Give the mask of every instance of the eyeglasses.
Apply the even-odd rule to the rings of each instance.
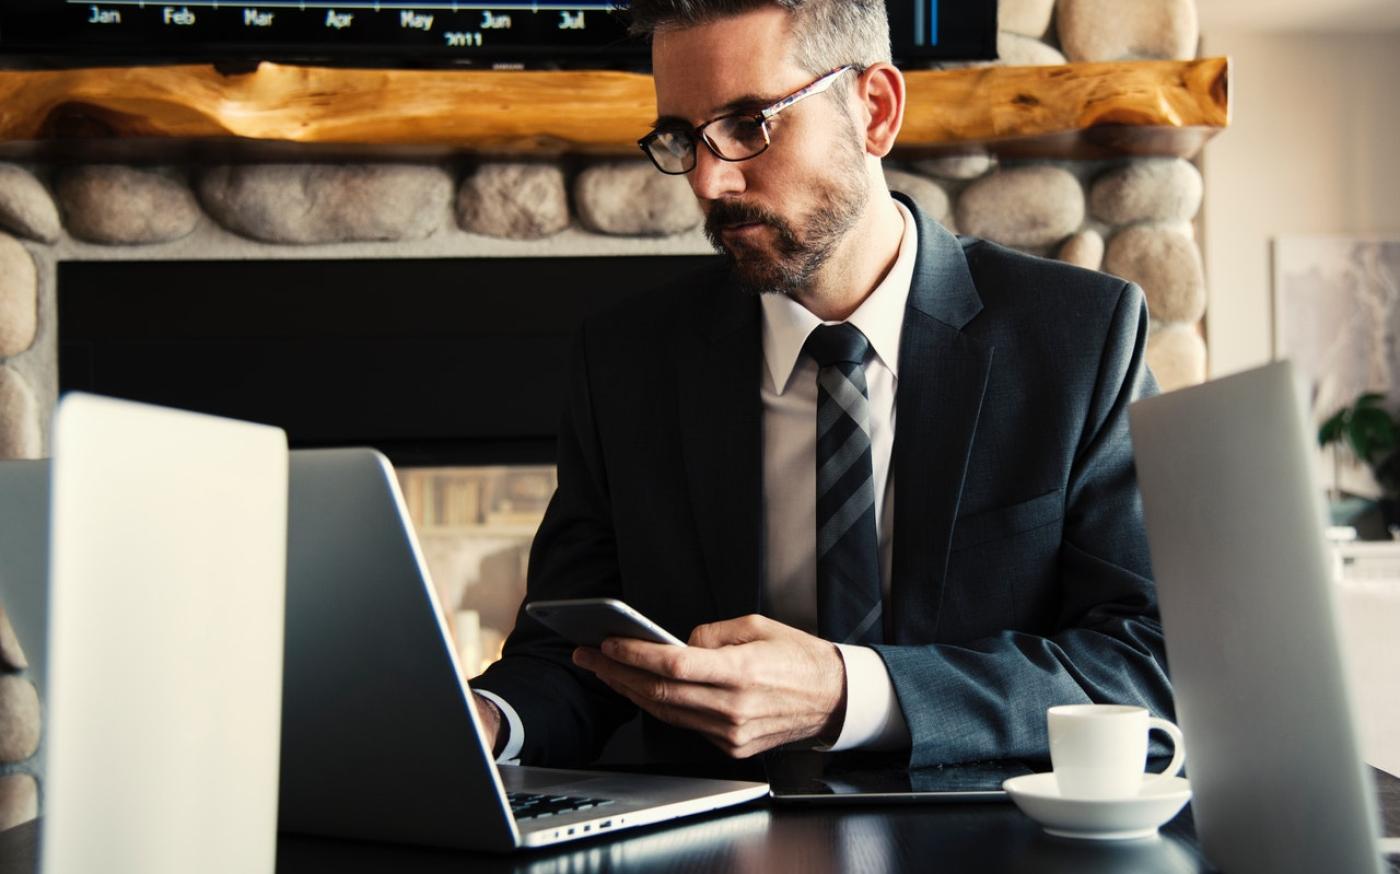
[[[845,65],[830,72],[806,86],[755,112],[737,113],[718,117],[693,128],[688,128],[678,124],[665,126],[653,131],[637,142],[661,172],[671,175],[683,175],[695,168],[697,142],[702,141],[715,156],[725,161],[736,162],[748,160],[764,152],[771,143],[770,120],[780,112],[806,98],[826,91],[840,74],[848,70],[857,69],[856,65]]]

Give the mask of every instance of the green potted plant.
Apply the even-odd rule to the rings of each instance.
[[[1320,426],[1318,438],[1321,447],[1333,446],[1334,483],[1339,465],[1339,449],[1344,446],[1369,467],[1382,492],[1379,505],[1385,525],[1393,531],[1400,522],[1400,425],[1382,405],[1384,395],[1369,392],[1359,395],[1354,403],[1340,409]]]

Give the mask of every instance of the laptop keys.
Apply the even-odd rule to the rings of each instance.
[[[508,800],[515,818],[519,820],[540,818],[603,806],[614,803],[613,799],[608,799],[551,794],[508,793]]]

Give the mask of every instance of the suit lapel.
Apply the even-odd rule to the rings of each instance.
[[[893,644],[936,641],[951,538],[994,352],[961,331],[982,309],[962,247],[950,233],[923,215],[909,200],[902,198],[917,220],[919,249],[900,342],[896,434],[891,460],[895,482],[895,532],[891,587]]]
[[[762,475],[760,370],[761,342],[758,300],[724,284],[703,291],[716,297],[705,308],[710,318],[698,317],[697,331],[678,344],[677,359],[682,450],[689,489],[717,618],[731,618],[760,611],[762,571]]]

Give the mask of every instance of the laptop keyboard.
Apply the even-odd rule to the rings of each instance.
[[[518,792],[507,795],[513,814],[517,820],[536,819],[565,813],[601,807],[615,803],[615,799],[608,799],[576,796],[541,794]]]

